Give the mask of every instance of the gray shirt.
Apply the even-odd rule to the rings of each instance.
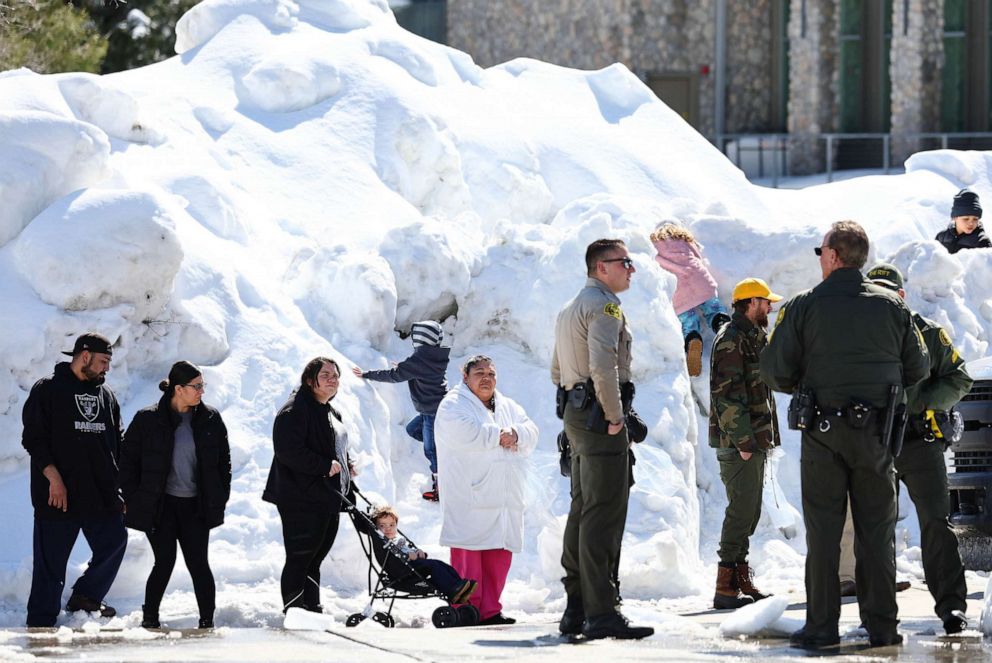
[[[196,455],[195,444],[191,425],[192,411],[180,413],[181,422],[175,431],[174,446],[172,458],[172,467],[166,483],[166,494],[178,497],[188,498],[197,496],[196,475]]]

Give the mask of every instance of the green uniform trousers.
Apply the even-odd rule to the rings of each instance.
[[[626,517],[628,497],[628,440],[626,427],[616,435],[597,434],[584,429],[586,412],[577,411],[568,406],[564,416],[565,429],[572,447],[571,476],[571,503],[564,534],[562,562],[566,574],[562,580],[569,599],[580,597],[587,619],[615,612],[617,588],[614,581],[614,570],[619,553]]]
[[[838,636],[840,601],[838,574],[841,536],[850,499],[858,553],[856,575],[860,611],[869,634],[876,637],[886,637],[895,634],[898,622],[895,594],[895,554],[894,535],[897,512],[895,473],[891,452],[881,444],[881,427],[877,421],[862,429],[854,429],[840,416],[826,415],[820,417],[811,429],[803,432],[801,447],[801,477],[804,520],[807,532],[806,588],[807,598],[806,635],[833,639]]]
[[[721,480],[725,486],[728,502],[724,517],[718,553],[719,561],[727,563],[737,563],[747,561],[749,549],[749,539],[756,529],[761,513],[763,483],[766,454],[764,450],[757,451],[746,461],[741,458],[739,451],[735,448],[717,449]]]
[[[957,540],[948,522],[949,504],[948,482],[943,450],[941,442],[926,442],[918,438],[906,440],[900,456],[894,461],[898,479],[905,483],[917,512],[921,534],[922,560],[926,582],[935,602],[935,612],[942,620],[947,618],[953,610],[965,611],[967,591],[964,570],[958,548]]]

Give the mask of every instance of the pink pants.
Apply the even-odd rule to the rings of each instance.
[[[479,610],[480,619],[486,619],[500,613],[502,607],[500,599],[512,560],[512,553],[506,549],[473,550],[451,547],[451,564],[463,579],[473,579],[477,581],[477,588],[468,601]]]

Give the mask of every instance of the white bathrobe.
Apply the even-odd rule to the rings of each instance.
[[[435,423],[435,436],[438,459],[438,483],[443,519],[440,537],[440,545],[471,550],[505,549],[517,553],[522,551],[524,499],[528,463],[527,459],[537,444],[538,430],[519,404],[495,391],[495,413],[490,411],[462,382],[447,394],[438,408]],[[518,436],[518,449],[515,453],[499,446],[500,431],[504,428],[513,428]]]

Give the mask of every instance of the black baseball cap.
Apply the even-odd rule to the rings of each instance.
[[[866,275],[868,280],[877,285],[885,287],[891,290],[901,290],[904,286],[904,279],[900,271],[893,265],[885,263],[879,263],[870,269]]]
[[[93,332],[88,332],[77,337],[72,351],[64,351],[61,353],[72,357],[83,351],[112,355],[112,344],[107,338],[100,334]]]

